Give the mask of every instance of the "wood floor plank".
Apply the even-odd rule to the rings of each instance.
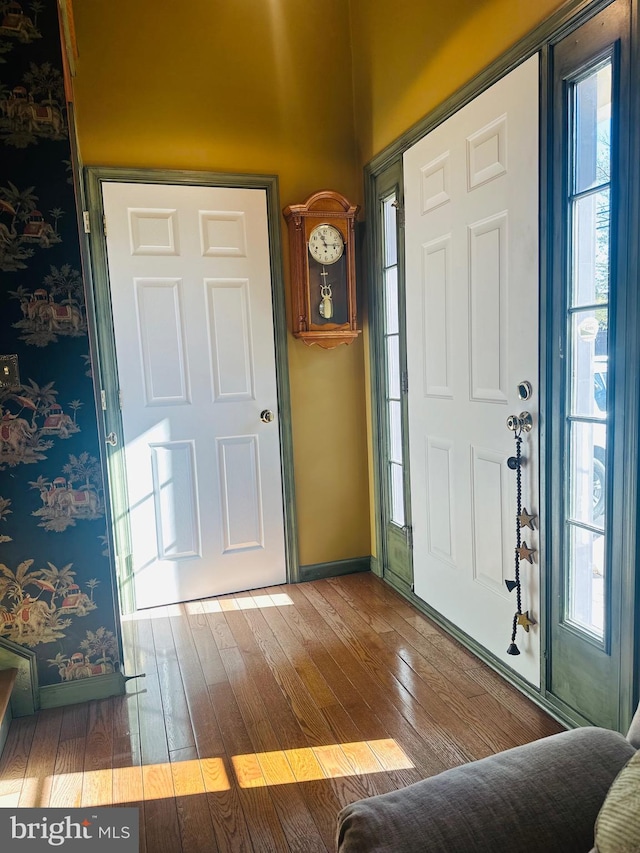
[[[205,789],[205,785],[198,756],[194,746],[170,752],[171,767],[183,850],[193,853],[217,853],[218,849]]]
[[[89,703],[87,738],[88,747],[85,751],[82,796],[82,806],[108,806],[113,804],[113,704],[111,699],[106,699]]]
[[[286,851],[288,846],[261,769],[254,751],[231,686],[228,682],[209,686],[213,705],[227,753],[231,758],[232,766],[229,776],[231,784],[236,786],[239,801],[251,833],[251,842],[256,853],[263,851]]]
[[[447,641],[440,630],[424,617],[411,608],[404,602],[398,605],[395,593],[386,601],[382,590],[378,589],[376,583],[363,590],[361,584],[357,587],[362,593],[361,600],[363,609],[370,609],[383,616],[392,628],[419,652],[454,685],[459,692],[469,697],[478,695],[487,691],[471,677],[471,673],[454,666],[451,659],[434,640]],[[428,625],[428,631],[418,629]],[[348,588],[352,589],[354,584],[350,583]]]
[[[411,756],[415,769],[401,771],[398,775],[397,788],[439,772],[447,767],[431,747],[426,732],[424,738],[406,721],[374,678],[365,668],[359,658],[350,647],[347,639],[340,636],[320,615],[325,608],[324,598],[315,599],[320,611],[314,608],[310,599],[311,586],[301,587],[289,588],[289,594],[305,617],[310,622],[319,641],[338,667],[346,674],[356,693],[356,698],[350,697],[345,703],[353,717],[358,720],[360,730],[365,733],[365,739],[390,736],[396,739]],[[311,612],[316,612],[315,620]]]
[[[38,719],[36,715],[18,718],[12,721],[8,735],[0,760],[0,801],[8,807],[17,806],[20,798],[28,764],[33,739]]]
[[[137,694],[140,753],[143,771],[144,812],[140,815],[147,848],[152,853],[180,853],[182,849],[172,778],[169,765],[168,737],[163,722],[162,705],[151,619],[142,617],[135,621],[132,631],[134,638],[134,663],[136,672],[146,672],[146,677],[140,680]]]
[[[392,702],[414,729],[428,731],[430,742],[445,766],[451,767],[474,758],[474,753],[464,746],[456,742],[438,722],[428,715],[403,684],[402,679],[408,675],[408,671],[399,660],[391,660],[383,647],[383,643],[345,602],[322,583],[318,582],[313,591],[308,593],[321,605],[318,598],[326,600],[325,609],[336,631],[342,634],[359,657],[365,668],[388,694]]]
[[[305,685],[288,659],[277,638],[271,630],[263,614],[254,610],[245,610],[244,615],[251,627],[268,664],[286,695],[293,711],[311,747],[322,746],[335,742],[335,737],[321,709],[316,706]],[[367,796],[367,788],[358,777],[341,775],[332,780],[333,787],[341,805],[345,805],[353,800]]]
[[[145,832],[143,770],[142,772],[137,697],[139,681],[129,681],[126,686],[126,695],[112,698],[113,710],[113,806],[124,806],[138,809],[140,838],[139,851],[143,853],[147,850]]]
[[[226,674],[217,644],[212,633],[211,623],[208,619],[201,602],[191,602],[184,605],[185,616],[188,621],[206,684],[214,684],[226,681]],[[228,636],[226,642],[222,644],[222,648],[233,647],[228,642]],[[220,640],[220,634],[216,630],[216,634]]]
[[[379,637],[368,634],[369,646],[375,650],[381,661],[385,662],[398,680],[407,687],[408,692],[428,715],[432,726],[436,725],[458,747],[462,747],[468,758],[475,759],[485,757],[494,751],[479,733],[442,700],[431,682],[422,679],[420,670],[424,667],[431,675],[432,671],[426,662],[416,657],[416,664],[420,662],[423,666],[410,667],[399,652],[404,650],[404,644],[392,629]],[[333,605],[344,619],[353,623],[360,618],[360,608],[354,606],[336,591],[335,586],[328,582],[321,587],[322,593]]]
[[[141,612],[123,618],[124,658],[127,674],[146,672],[146,678],[128,682],[125,696],[47,711],[12,722],[0,765],[0,806],[104,804],[127,805],[140,809],[140,853],[310,853],[334,850],[335,821],[340,807],[356,798],[397,789],[466,760],[562,731],[562,727],[375,576],[363,574],[264,589]]]
[[[50,798],[63,714],[63,708],[56,708],[39,711],[31,744],[25,775],[18,802],[20,807],[48,807]]]
[[[78,738],[67,738],[59,742],[49,803],[49,807],[79,807],[83,805],[83,772],[87,741],[87,737],[83,736]]]
[[[215,757],[224,753],[223,741],[211,703],[211,698],[207,688],[207,683],[202,670],[195,642],[186,613],[170,616],[170,621],[175,644],[180,650],[180,671],[196,747],[200,758]]]
[[[326,847],[303,798],[288,760],[269,721],[269,716],[258,690],[248,674],[240,651],[236,646],[220,652],[232,688],[263,774],[265,783],[268,787],[290,850],[302,853],[304,849],[323,852]]]
[[[264,665],[264,657],[245,618],[229,618],[229,624],[246,668],[269,712],[269,718],[279,745],[285,751],[296,781],[305,783],[300,792],[312,810],[315,823],[328,849],[332,849],[335,832],[335,817],[340,807],[340,803],[331,785],[321,781],[325,774],[310,748],[309,743],[284,693],[270,669]],[[269,595],[263,595],[255,604],[270,607],[274,604]]]
[[[181,674],[181,667],[177,655],[170,621],[168,615],[164,618],[155,618],[151,623],[155,651],[156,669],[159,685],[168,750],[172,752],[194,746],[195,741]]]

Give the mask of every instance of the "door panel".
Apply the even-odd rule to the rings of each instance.
[[[266,198],[261,190],[104,182],[103,187],[108,262],[122,410],[130,526],[137,607],[145,607],[285,582],[286,576],[280,446],[278,422],[262,423],[260,415],[265,408],[278,415]]]
[[[520,657],[506,655],[517,604],[504,582],[513,578],[516,540],[516,476],[506,463],[515,453],[514,437],[505,424],[508,416],[526,408],[533,416],[534,428],[523,440],[523,506],[535,516],[538,510],[538,57],[528,60],[418,142],[404,154],[404,169],[409,447],[416,595],[536,686],[540,680],[540,641],[537,627],[517,635]],[[532,618],[539,619],[538,532],[527,530],[527,544],[536,551],[536,562],[521,564],[523,607]],[[529,379],[536,393],[525,405],[518,397],[518,383]]]

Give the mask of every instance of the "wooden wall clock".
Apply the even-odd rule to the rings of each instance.
[[[351,344],[361,332],[357,329],[355,272],[355,220],[359,207],[350,203],[345,197],[335,191],[323,190],[310,195],[304,203],[285,207],[284,214],[289,231],[292,289],[293,334],[307,345],[330,349],[342,344]]]

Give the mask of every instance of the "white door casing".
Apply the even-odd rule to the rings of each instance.
[[[515,454],[514,434],[506,428],[507,416],[526,410],[532,413],[535,427],[523,440],[523,504],[531,514],[538,515],[538,290],[538,56],[533,56],[411,147],[404,155],[407,347],[409,432],[415,592],[421,599],[533,684],[540,684],[540,645],[538,625],[526,633],[519,627],[516,640],[521,656],[506,655],[517,605],[515,592],[509,594],[504,581],[514,578],[516,535],[516,473],[507,466],[507,458]],[[536,552],[533,565],[521,561],[522,609],[539,619],[538,532],[524,528],[522,537]],[[524,403],[518,398],[517,385],[525,379],[533,384],[533,398]]]
[[[109,275],[122,410],[129,518],[137,608],[141,608],[281,583],[286,581],[283,500],[266,195],[263,190],[179,185],[103,182],[103,191]],[[271,411],[276,419],[266,424],[259,418],[263,410]]]

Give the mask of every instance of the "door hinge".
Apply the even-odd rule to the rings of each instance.
[[[118,395],[119,407],[121,411],[123,407],[123,403],[122,392],[120,389],[118,392]]]
[[[413,549],[413,532],[412,525],[405,525],[403,529],[404,530],[406,543],[408,549],[411,550]]]
[[[408,372],[404,369],[401,374],[401,390],[403,394],[408,394]]]
[[[107,409],[106,394],[105,390],[101,390],[100,395],[101,393],[101,407],[103,411],[106,411]]]
[[[107,234],[107,224],[106,217],[104,214],[102,218],[103,220],[103,230],[105,237]]]
[[[82,212],[83,221],[84,233],[89,234],[91,233],[90,222],[90,217],[89,212],[90,211],[86,210]]]

